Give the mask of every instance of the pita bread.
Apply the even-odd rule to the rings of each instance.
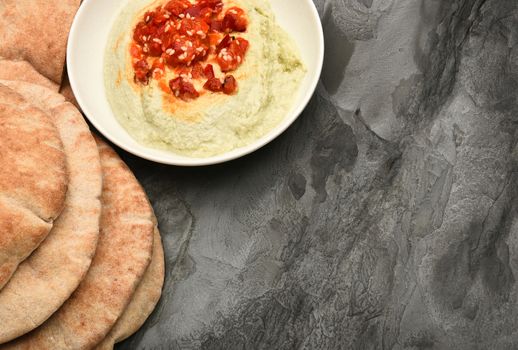
[[[81,114],[59,94],[43,87],[27,83],[0,80],[0,83],[9,87],[48,113],[59,131],[64,146],[69,174],[69,184],[63,212],[55,222],[52,230],[36,251],[26,260],[20,264],[17,270],[0,294],[0,343],[11,340],[32,330],[44,322],[67,300],[85,276],[95,252],[99,231],[99,224],[101,208],[100,201],[102,182],[102,176],[99,155],[95,142]]]
[[[73,18],[80,4],[80,0],[0,0],[0,32],[2,36],[0,43],[0,58],[10,60],[27,61],[39,72],[60,86],[64,64],[68,34]]]
[[[21,261],[27,258],[33,250],[37,248],[50,231],[54,221],[62,211],[67,190],[68,178],[63,147],[57,129],[45,113],[27,103],[21,96],[5,86],[0,85],[0,156],[0,233],[0,289],[4,286]]]
[[[131,299],[150,262],[151,257],[155,225],[153,211],[142,188],[131,172],[110,147],[98,140],[102,168],[104,177],[102,197],[101,230],[97,250],[87,275],[70,299],[40,327],[10,343],[0,346],[1,349],[50,349],[54,350],[65,349],[90,349],[103,340],[121,315]]]
[[[164,281],[165,269],[163,248],[159,231],[155,229],[152,260],[129,305],[103,342],[96,347],[97,350],[108,350],[113,349],[115,343],[121,342],[126,339],[134,333],[141,327],[152,312],[157,304],[160,298]]]
[[[43,86],[50,89],[54,91],[58,91],[59,86],[36,71],[27,61],[23,61],[0,60],[0,79],[22,81],[37,84]]]

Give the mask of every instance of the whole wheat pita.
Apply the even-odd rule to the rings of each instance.
[[[39,109],[32,106],[18,94],[1,84],[0,87],[0,233],[0,289],[4,286],[21,261],[27,258],[33,250],[37,248],[50,231],[54,221],[63,209],[68,182],[65,153],[58,131],[46,114]]]
[[[113,150],[101,141],[98,141],[103,177],[101,229],[97,250],[88,273],[78,288],[59,310],[41,326],[32,332],[0,347],[0,349],[90,349],[103,340],[122,314],[130,301],[150,262],[153,243],[153,233],[156,226],[152,209],[143,190],[131,172]]]
[[[49,115],[59,132],[64,146],[69,174],[69,185],[63,212],[56,221],[52,230],[36,251],[25,261],[20,264],[17,270],[0,294],[0,343],[11,340],[32,330],[44,322],[67,300],[86,274],[94,254],[99,234],[99,224],[101,207],[100,202],[102,183],[102,176],[99,155],[95,142],[81,114],[58,93],[37,85],[21,82],[0,80],[0,84],[4,84],[35,104]]]
[[[5,60],[0,59],[0,79],[11,80],[23,81],[40,85],[50,89],[54,91],[58,91],[59,87],[58,85],[36,71],[32,65],[25,61],[21,61]]]
[[[95,348],[98,350],[108,350],[113,349],[115,343],[120,342],[126,339],[138,330],[145,322],[156,306],[160,298],[164,281],[165,272],[164,255],[163,248],[159,231],[156,228],[154,236],[153,254],[151,262],[131,301],[122,315],[105,339]]]
[[[66,45],[70,27],[74,16],[80,4],[80,0],[0,0],[0,32],[2,36],[0,43],[0,58],[10,60],[27,61],[39,72],[59,86],[61,82],[63,69],[65,61]]]

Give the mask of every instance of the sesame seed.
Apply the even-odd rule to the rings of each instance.
[[[145,22],[149,22],[150,20],[150,16],[148,15],[147,17],[146,15]]]
[[[185,53],[181,55],[178,57],[180,60],[183,60],[187,58],[187,53]]]
[[[187,47],[186,46],[182,46],[181,49],[183,51],[187,51]]]
[[[228,13],[235,14],[237,14],[237,11],[233,10],[229,10]]]
[[[187,46],[192,47],[193,47],[193,45],[191,41],[188,41],[186,42]]]
[[[193,32],[189,30],[190,31],[186,31],[186,33],[190,36],[194,35],[193,34]]]
[[[161,40],[157,38],[153,38],[153,41],[159,44],[162,44],[162,41]]]
[[[191,17],[189,13],[187,13],[186,17],[187,19],[191,19]]]
[[[174,55],[175,51],[175,50],[170,48],[166,50],[166,53],[171,56]]]
[[[177,30],[180,30],[181,26],[181,23],[178,23],[176,27]]]
[[[241,63],[242,60],[240,56],[237,56],[237,62],[240,63]]]
[[[176,97],[178,97],[180,92],[179,92],[177,89],[174,93]]]
[[[203,31],[202,30],[198,30],[200,31],[197,31],[197,34],[201,36],[204,35],[205,35]]]
[[[170,18],[170,15],[166,13],[166,15],[165,13],[163,17],[165,18],[168,19]]]
[[[195,50],[198,52],[202,52],[204,49],[201,47],[199,47]]]
[[[168,23],[165,28],[164,32],[168,32],[170,29],[170,24]]]
[[[180,19],[181,18],[184,18],[186,16],[183,14],[179,14]]]

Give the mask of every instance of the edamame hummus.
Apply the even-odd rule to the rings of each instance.
[[[139,143],[191,157],[210,157],[250,144],[267,133],[280,123],[292,106],[305,72],[298,50],[289,36],[276,24],[274,16],[267,0],[181,0],[163,1],[135,0],[125,7],[114,24],[105,54],[104,71],[107,96],[113,111],[120,123]]]

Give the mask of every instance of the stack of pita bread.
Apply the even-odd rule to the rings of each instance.
[[[68,29],[79,4],[78,0],[0,0],[0,166],[0,298],[0,349],[109,349],[138,330],[154,309],[160,297],[164,278],[164,255],[155,217],[145,193],[131,172],[113,150],[99,138],[92,134],[81,113],[58,92],[61,87]]]

